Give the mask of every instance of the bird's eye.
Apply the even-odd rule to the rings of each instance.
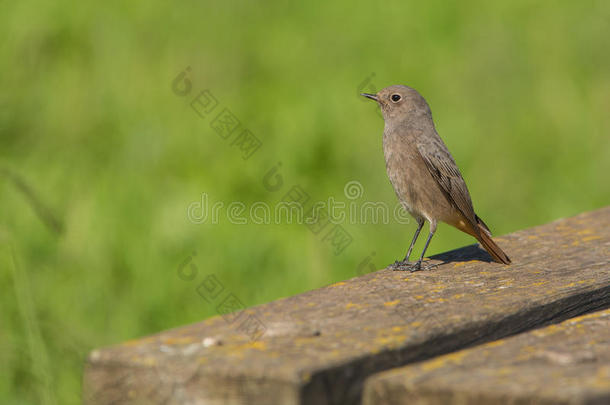
[[[397,102],[400,101],[401,97],[399,94],[393,94],[391,97],[391,99],[393,102]]]

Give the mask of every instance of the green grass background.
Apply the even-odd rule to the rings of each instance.
[[[59,404],[79,402],[83,362],[89,350],[207,318],[216,312],[194,290],[205,274],[213,274],[248,307],[355,276],[357,265],[374,251],[373,263],[380,268],[403,255],[414,229],[414,224],[344,224],[354,241],[340,256],[303,225],[192,224],[186,217],[187,206],[206,192],[212,201],[275,202],[296,183],[317,200],[346,200],[342,190],[347,181],[358,180],[364,187],[363,199],[395,204],[395,197],[386,176],[381,146],[382,122],[373,104],[356,96],[359,90],[372,91],[397,83],[412,85],[428,98],[439,132],[454,155],[469,186],[478,214],[500,235],[607,205],[610,199],[610,3],[561,1],[386,1],[379,5],[369,1],[251,2],[244,1],[163,3],[111,1],[96,5],[64,1],[44,2],[2,2],[0,31],[0,179],[0,402],[7,404]],[[261,149],[247,161],[189,108],[189,100],[206,87],[264,143]],[[16,174],[64,226],[59,233],[46,225],[12,179]],[[443,225],[429,248],[430,255],[474,242],[471,238]],[[280,161],[285,188],[275,194],[262,187],[263,174]],[[192,94],[180,98],[171,91],[172,80],[189,65]],[[178,278],[176,268],[193,253],[198,276],[191,282]]]

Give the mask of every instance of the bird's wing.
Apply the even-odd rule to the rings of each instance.
[[[424,141],[419,142],[417,146],[419,153],[431,174],[436,180],[448,198],[472,225],[474,229],[477,229],[477,224],[476,217],[468,190],[464,180],[451,154],[441,139],[436,133],[434,137],[428,138]]]

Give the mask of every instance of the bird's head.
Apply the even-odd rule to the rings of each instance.
[[[431,117],[430,109],[425,99],[414,89],[410,87],[402,85],[393,85],[383,89],[376,94],[363,93],[360,95],[376,101],[380,107],[385,121],[403,121],[415,119],[420,116]]]

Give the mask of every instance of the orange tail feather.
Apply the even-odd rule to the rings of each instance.
[[[478,222],[479,232],[479,237],[477,237],[478,240],[492,257],[496,262],[502,263],[507,265],[511,263],[510,259],[502,249],[492,240],[490,232],[482,221]]]

